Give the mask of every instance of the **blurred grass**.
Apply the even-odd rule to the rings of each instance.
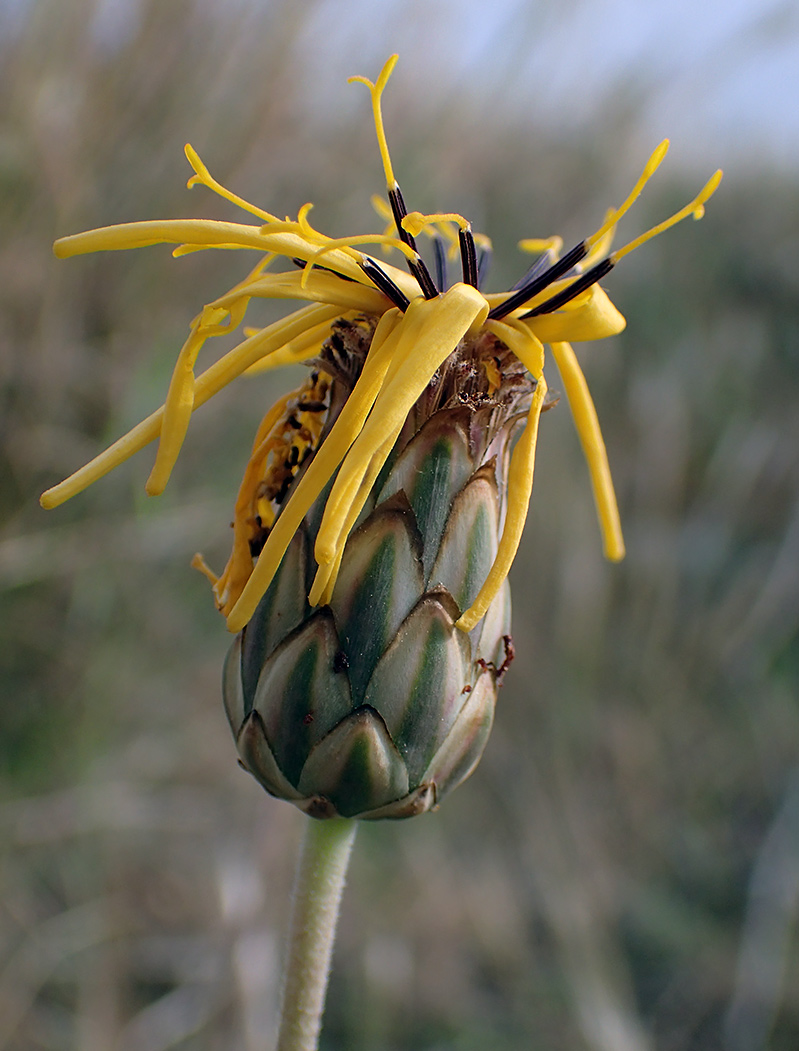
[[[602,563],[585,472],[565,405],[545,417],[533,510],[514,576],[517,661],[505,682],[494,735],[478,772],[435,817],[362,830],[345,906],[323,1046],[352,1049],[592,1048],[601,1051],[792,1051],[799,1043],[797,743],[799,739],[799,466],[799,335],[797,183],[767,173],[725,182],[701,226],[685,225],[643,249],[606,282],[630,324],[623,336],[580,352],[604,423],[630,550],[619,568]],[[130,33],[112,32],[107,3],[42,1],[20,6],[15,31],[0,35],[0,309],[2,313],[0,509],[2,732],[0,739],[0,1049],[256,1049],[273,1024],[279,954],[300,815],[269,799],[237,769],[219,701],[219,672],[227,641],[202,579],[187,568],[197,548],[220,564],[234,491],[256,422],[286,376],[236,386],[199,413],[168,493],[156,503],[142,498],[147,453],[49,516],[35,497],[158,404],[189,318],[241,272],[223,252],[173,261],[165,249],[53,262],[52,237],[94,225],[153,216],[233,214],[201,191],[186,192],[182,143],[190,139],[222,181],[277,212],[315,200],[317,224],[334,233],[371,227],[367,197],[381,186],[364,94],[355,121],[305,97],[316,55],[304,29],[319,4],[241,4],[232,20],[222,4],[140,2]],[[416,100],[410,75],[386,101],[405,196],[422,210],[461,209],[493,236],[497,252],[492,288],[516,280],[518,236],[558,232],[577,240],[625,190],[641,165],[630,103],[589,143],[481,119],[476,149],[470,97]],[[690,198],[697,187],[663,175],[636,209],[636,230]]]

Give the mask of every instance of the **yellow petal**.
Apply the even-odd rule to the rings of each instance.
[[[360,431],[373,405],[398,342],[398,324],[402,316],[396,307],[382,316],[375,332],[366,362],[359,378],[328,436],[316,453],[296,486],[269,535],[253,572],[228,618],[228,630],[238,631],[247,623],[274,576],[285,552],[304,517],[333,475]]]
[[[326,563],[336,557],[341,526],[373,458],[383,447],[386,438],[401,427],[410,410],[443,360],[451,353],[472,325],[485,319],[488,307],[484,297],[470,285],[459,283],[432,300],[413,300],[400,323],[401,334],[394,358],[372,412],[342,466],[328,500],[316,543],[317,561]]]
[[[276,351],[308,330],[325,321],[332,322],[341,313],[336,307],[308,306],[263,329],[226,354],[197,378],[194,393],[194,411],[250,367],[267,355]],[[93,483],[132,456],[159,436],[164,410],[162,406],[107,449],[62,482],[43,493],[39,502],[44,509],[55,508]]]
[[[524,321],[537,338],[545,343],[568,341],[575,342],[600,339],[615,335],[624,330],[626,326],[626,320],[599,285],[594,285],[581,296],[554,313],[541,315]]]
[[[624,558],[625,550],[617,503],[605,446],[595,408],[587,383],[571,346],[562,341],[551,346],[566,393],[589,470],[603,542],[605,557],[612,561],[619,561]]]
[[[547,388],[543,375],[538,382],[528,416],[527,424],[512,453],[508,475],[508,504],[505,521],[494,562],[486,580],[472,605],[456,622],[456,627],[465,632],[472,630],[484,615],[507,577],[517,551],[528,512],[534,477],[535,456],[540,415]]]

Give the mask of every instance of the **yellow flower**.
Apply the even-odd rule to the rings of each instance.
[[[600,339],[621,332],[626,322],[597,283],[620,259],[642,243],[686,217],[699,218],[722,176],[718,171],[686,207],[615,252],[607,254],[613,231],[665,156],[668,141],[657,147],[625,202],[608,212],[598,231],[562,255],[560,238],[522,241],[520,246],[540,256],[511,292],[482,292],[480,259],[491,247],[460,215],[408,213],[393,171],[381,115],[381,96],[397,59],[392,55],[375,83],[355,77],[369,87],[394,233],[332,239],[312,227],[306,204],[294,220],[283,220],[244,201],[216,182],[190,145],[185,153],[194,171],[188,186],[202,184],[258,219],[250,225],[197,219],[138,222],[99,229],[59,239],[53,248],[57,257],[170,243],[176,255],[212,248],[256,250],[262,258],[244,279],[198,314],[178,358],[164,405],[104,452],[40,498],[43,506],[51,509],[88,486],[152,441],[159,440],[155,462],[145,489],[152,495],[164,491],[194,411],[238,376],[317,358],[334,322],[366,316],[375,324],[368,353],[347,400],[328,427],[330,377],[318,367],[301,389],[274,405],[261,424],[236,504],[233,551],[224,573],[217,578],[198,560],[213,582],[218,603],[233,633],[244,628],[271,583],[297,529],[318,499],[327,493],[315,545],[316,577],[309,596],[311,604],[326,604],[333,593],[345,544],[413,408],[458,346],[487,332],[516,356],[536,385],[525,425],[512,454],[507,477],[507,508],[494,563],[472,604],[456,623],[466,633],[478,623],[501,588],[517,550],[530,500],[539,420],[546,398],[544,343],[552,349],[588,463],[607,558],[618,560],[625,554],[615,498],[597,415],[570,342]],[[206,339],[237,329],[252,298],[296,299],[307,304],[277,323],[246,333],[242,342],[197,376],[194,363]],[[358,248],[369,244],[400,251],[410,272],[373,258]],[[436,259],[435,278],[417,250],[416,238],[423,233],[432,238]],[[459,254],[462,278],[447,286],[446,261]],[[282,258],[302,266],[298,271],[270,272],[271,263]],[[503,382],[496,365],[488,363],[489,379],[497,387]]]

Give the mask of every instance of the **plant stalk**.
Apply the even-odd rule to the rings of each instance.
[[[296,872],[290,926],[288,956],[281,1009],[277,1051],[317,1051],[340,903],[357,826],[356,821],[342,818],[319,820],[309,818]]]

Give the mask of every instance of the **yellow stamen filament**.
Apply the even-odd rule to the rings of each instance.
[[[372,104],[374,122],[382,161],[388,188],[393,190],[397,185],[392,166],[383,121],[381,103],[381,97],[399,56],[395,54],[388,59],[375,83],[362,76],[355,76],[348,78],[348,83],[355,82],[365,84],[370,92]]]
[[[612,209],[608,212],[602,225],[587,241],[590,249],[604,237],[604,236],[626,213],[637,199],[646,184],[653,175],[664,159],[670,144],[668,139],[664,139],[656,148],[650,156],[639,178],[623,204],[617,209]]]
[[[543,375],[539,380],[533,398],[525,428],[512,453],[508,475],[508,503],[505,521],[494,562],[485,582],[473,603],[456,622],[456,627],[465,632],[471,631],[483,617],[506,579],[518,548],[526,519],[533,485],[536,447],[540,416],[547,388]]]
[[[696,219],[701,219],[704,214],[704,205],[716,190],[722,178],[723,172],[719,169],[708,181],[700,192],[692,201],[669,218],[658,224],[613,253],[611,258],[616,262],[649,240],[675,225],[691,215]]]
[[[570,343],[554,342],[551,347],[564,387],[589,470],[602,537],[605,557],[614,562],[624,558],[625,549],[617,503],[605,446],[594,404],[585,378]]]
[[[191,188],[198,184],[204,185],[225,199],[243,209],[269,222],[280,222],[275,216],[250,203],[230,191],[212,177],[209,171],[192,146],[187,143],[184,148],[184,152],[195,173],[187,182],[187,187]]]

